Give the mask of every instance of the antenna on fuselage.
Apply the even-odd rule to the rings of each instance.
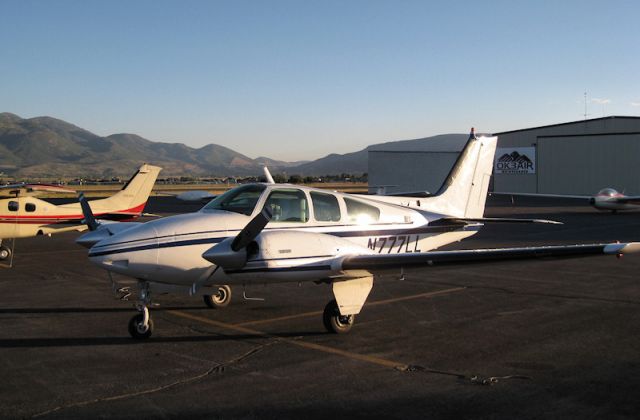
[[[264,175],[266,179],[266,183],[271,184],[275,184],[275,182],[266,165],[263,168]]]

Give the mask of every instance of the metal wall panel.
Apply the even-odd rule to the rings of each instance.
[[[640,134],[610,134],[608,135],[598,135],[559,137],[541,137],[538,141],[538,192],[554,194],[581,194],[588,195],[593,194],[605,187],[611,187],[629,194],[640,194]]]
[[[640,166],[640,154],[637,150],[640,146],[640,118],[614,116],[500,133],[498,133],[498,148],[537,146],[536,160],[537,166],[536,175],[508,174],[494,174],[494,191],[532,193],[585,194],[589,195],[606,186],[622,190],[640,192],[636,174]]]
[[[385,185],[396,185],[387,189],[387,193],[402,192],[427,191],[433,193],[439,189],[456,160],[459,152],[405,152],[369,151],[368,158],[369,192],[375,193],[376,186]]]

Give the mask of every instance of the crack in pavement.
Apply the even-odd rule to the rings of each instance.
[[[55,412],[71,408],[81,407],[103,402],[115,401],[128,398],[151,394],[191,383],[199,380],[215,373],[223,373],[225,368],[242,361],[258,353],[266,347],[276,342],[272,342],[257,346],[240,355],[221,363],[219,363],[202,373],[164,385],[148,389],[121,394],[108,397],[98,398],[57,406],[45,411],[34,414],[30,418],[36,418],[45,416]]]

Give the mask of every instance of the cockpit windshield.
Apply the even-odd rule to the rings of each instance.
[[[616,196],[619,194],[615,189],[611,188],[607,188],[600,190],[598,193],[598,195],[603,196],[607,196],[611,197]]]
[[[238,213],[246,215],[251,215],[261,195],[266,188],[266,186],[261,184],[251,184],[242,186],[232,189],[217,197],[210,202],[202,209],[203,211],[212,210],[221,210]]]

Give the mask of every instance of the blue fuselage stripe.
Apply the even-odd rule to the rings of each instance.
[[[377,230],[362,231],[364,230],[350,231],[315,232],[344,238],[355,237],[388,236],[392,236],[429,233],[442,233],[455,231],[465,227],[458,225],[450,225],[448,226],[424,226],[412,229],[403,228],[399,229]],[[164,248],[170,248],[195,245],[210,244],[218,244],[229,237],[219,237],[174,241],[169,241],[136,246],[132,246],[125,248],[101,251],[97,250],[89,252],[89,257],[95,257],[122,253]],[[157,241],[157,238],[145,238],[135,242],[140,242]],[[110,244],[104,246],[112,246],[117,244]]]

